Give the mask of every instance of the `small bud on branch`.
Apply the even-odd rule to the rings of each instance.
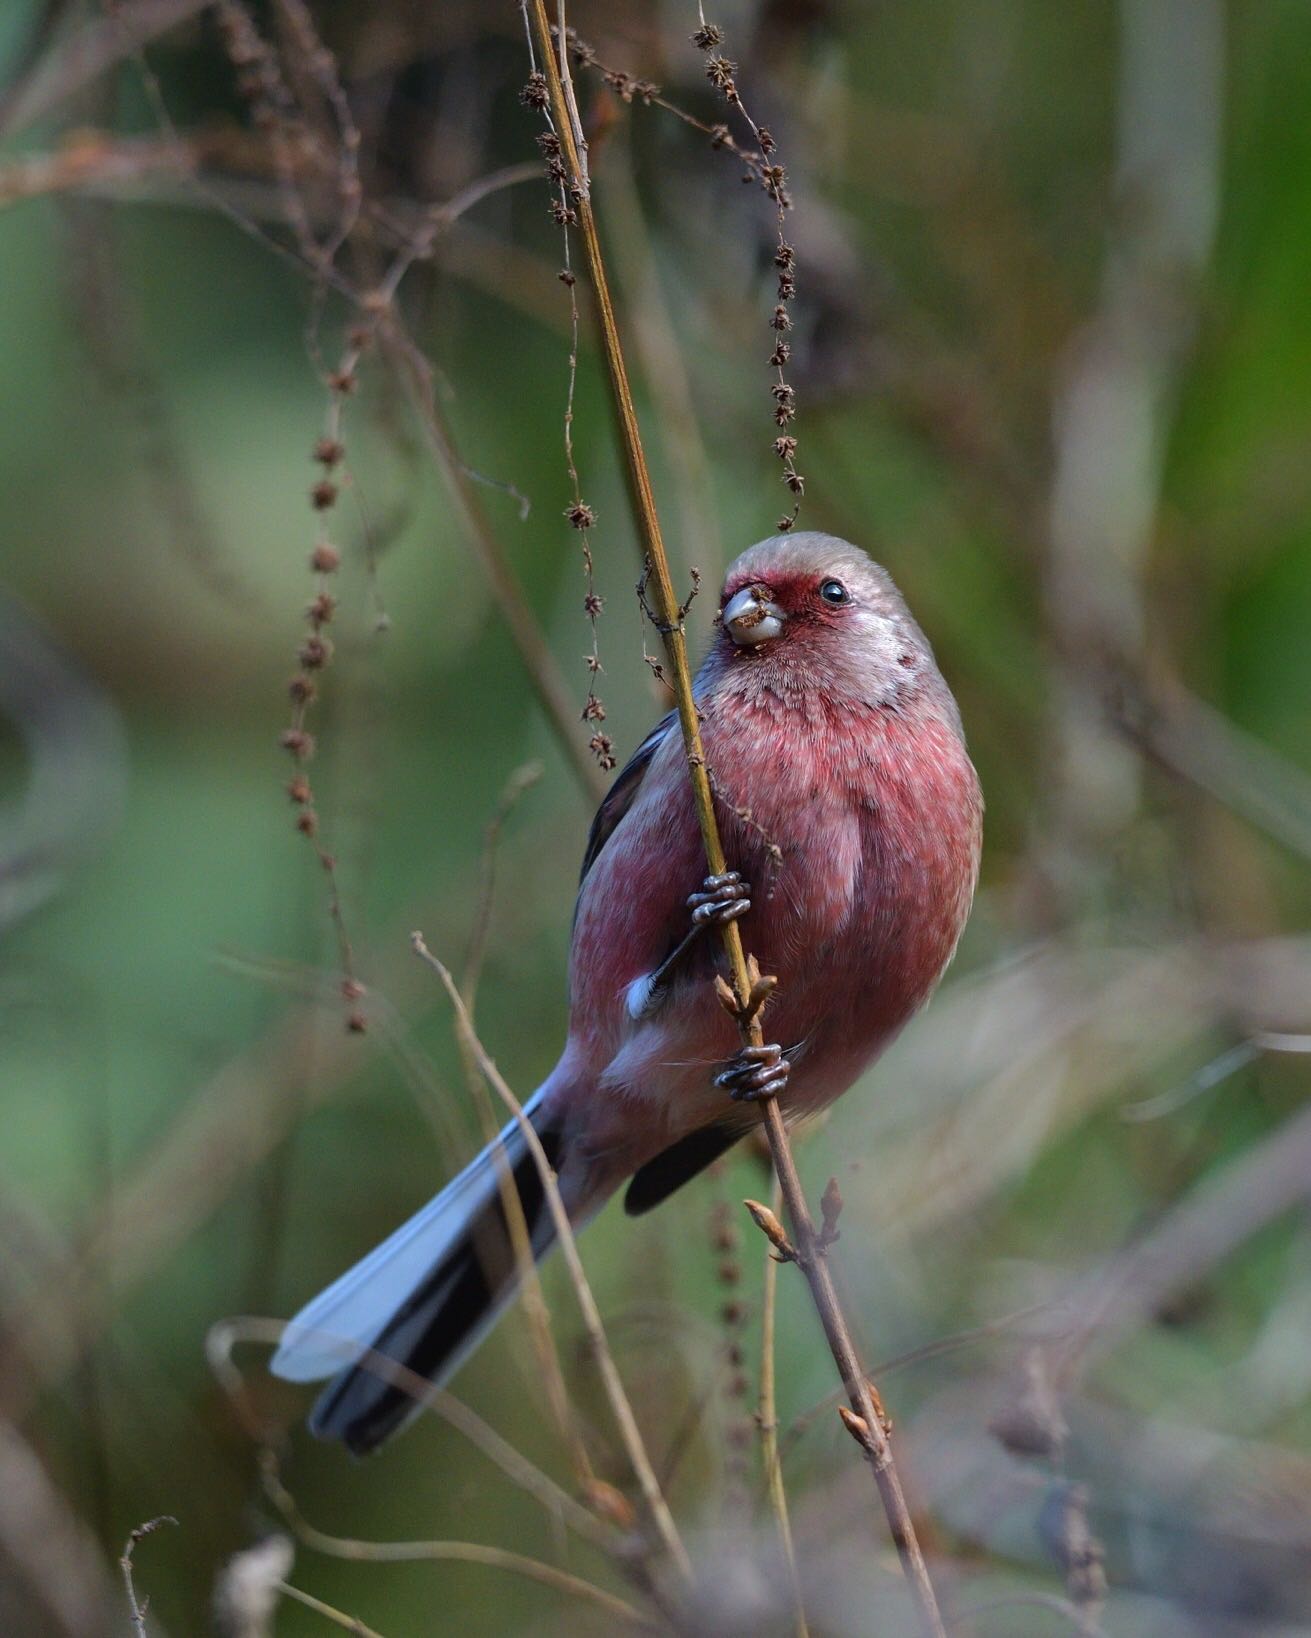
[[[788,1239],[782,1224],[772,1209],[760,1202],[747,1198],[743,1203],[753,1220],[775,1248],[778,1262],[790,1262],[799,1260],[797,1250]]]

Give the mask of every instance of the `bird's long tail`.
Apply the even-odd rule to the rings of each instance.
[[[518,1269],[507,1221],[504,1186],[510,1180],[519,1200],[536,1259],[554,1243],[555,1229],[536,1161],[516,1120],[423,1209],[307,1305],[289,1323],[270,1367],[278,1375],[298,1383],[332,1378],[314,1406],[310,1426],[319,1437],[340,1439],[357,1455],[375,1449],[418,1410],[413,1394],[373,1369],[362,1355],[371,1349],[437,1385],[449,1378],[488,1330],[515,1292]],[[560,1136],[539,1092],[524,1109],[554,1169],[559,1163]]]

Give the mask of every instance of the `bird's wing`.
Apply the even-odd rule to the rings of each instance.
[[[744,1135],[749,1128],[738,1119],[729,1119],[699,1128],[677,1141],[640,1167],[630,1182],[624,1198],[624,1209],[628,1216],[639,1216],[651,1210],[714,1162]]]
[[[580,887],[615,829],[631,806],[654,755],[676,722],[676,712],[671,711],[659,721],[637,748],[610,788],[595,814],[589,833],[580,875]]]

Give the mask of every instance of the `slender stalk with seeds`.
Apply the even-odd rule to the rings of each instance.
[[[558,5],[559,55],[544,0],[525,0],[533,37],[547,80],[550,103],[584,245],[629,490],[665,647],[688,764],[694,804],[710,873],[720,874],[727,870],[702,743],[679,601],[672,582],[606,272],[584,159],[585,140],[565,90],[568,68],[563,0]],[[795,1238],[792,1258],[804,1273],[852,1409],[845,1423],[867,1457],[924,1631],[945,1638],[943,1621],[897,1469],[881,1408],[864,1373],[798,1174],[781,1111],[773,1097],[761,1102],[762,1120]],[[735,921],[719,929],[731,977],[734,1009],[745,1045],[763,1046],[761,1011],[771,986],[748,959]]]

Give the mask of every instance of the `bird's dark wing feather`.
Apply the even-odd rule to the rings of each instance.
[[[641,1167],[632,1178],[625,1195],[624,1206],[627,1215],[638,1216],[652,1209],[711,1164],[744,1135],[746,1130],[738,1120],[722,1124],[717,1123],[700,1129],[679,1140]]]
[[[595,814],[589,833],[580,876],[580,886],[609,838],[631,806],[652,759],[660,745],[675,723],[676,713],[671,711],[659,721],[637,748],[610,788]]]

